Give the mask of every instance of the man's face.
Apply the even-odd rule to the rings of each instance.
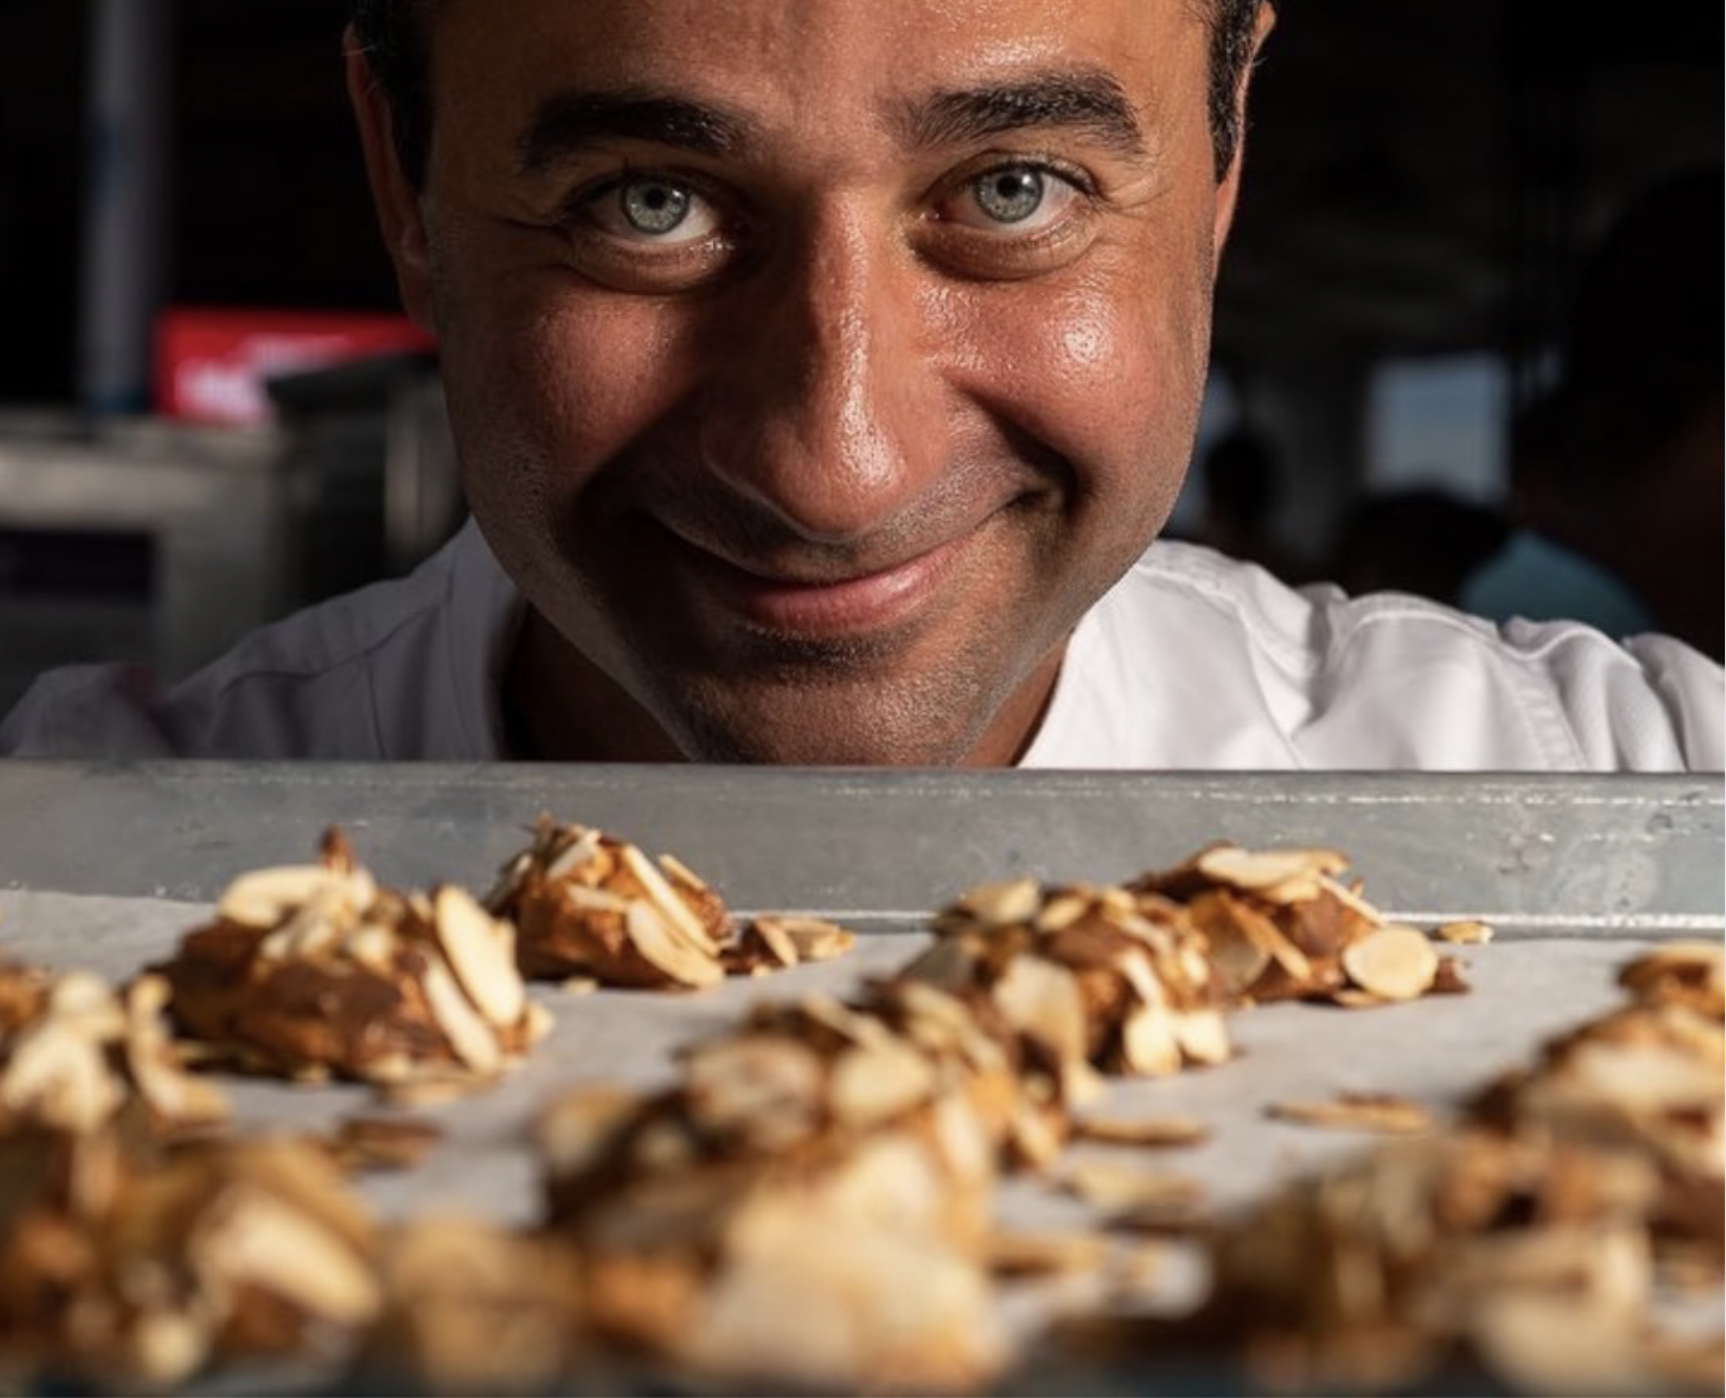
[[[431,27],[432,139],[426,181],[408,226],[392,234],[408,307],[435,327],[467,496],[492,549],[609,704],[635,705],[694,759],[934,765],[1009,761],[1033,728],[1072,626],[1157,534],[1175,500],[1190,449],[1206,366],[1211,286],[1232,183],[1216,184],[1206,102],[1208,29],[1193,0],[630,0],[443,0]]]

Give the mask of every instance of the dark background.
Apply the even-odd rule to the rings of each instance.
[[[1242,209],[1219,296],[1218,361],[1240,368],[1313,355],[1368,358],[1480,348],[1522,357],[1546,335],[1580,253],[1614,207],[1661,172],[1722,152],[1722,8],[1708,3],[1589,7],[1552,0],[1286,0],[1257,80]],[[375,234],[339,75],[342,0],[177,0],[172,4],[170,153],[172,198],[164,270],[169,301],[391,309],[394,293]],[[86,8],[70,0],[8,0],[0,13],[0,297],[11,332],[0,338],[0,401],[50,401],[73,396],[83,168]]]
[[[1206,444],[1244,418],[1272,439],[1282,483],[1270,540],[1290,576],[1350,579],[1337,562],[1364,507],[1395,489],[1436,485],[1442,511],[1498,512],[1509,423],[1552,375],[1553,352],[1579,267],[1615,212],[1663,175],[1722,157],[1722,7],[1710,3],[1588,7],[1564,0],[1284,0],[1253,89],[1241,206],[1218,290],[1213,381],[1193,475],[1169,531],[1201,536]],[[32,454],[31,489],[53,498],[58,457],[86,446],[120,458],[137,439],[81,402],[79,346],[87,190],[93,183],[89,64],[95,12],[104,3],[149,5],[166,18],[160,145],[168,166],[159,269],[160,304],[396,311],[395,288],[374,224],[341,74],[344,0],[4,0],[0,23],[0,453]],[[227,581],[167,586],[174,563],[207,552],[201,539],[138,531],[148,504],[117,524],[110,499],[49,521],[21,498],[0,503],[0,707],[38,667],[70,660],[142,656],[174,671],[274,613],[405,566],[439,539],[440,515],[402,548],[383,539],[378,462],[390,440],[376,415],[295,425],[280,450],[300,502],[278,560],[251,602],[221,597]],[[151,450],[175,458],[198,444],[156,433]],[[212,613],[199,627],[184,626],[187,594]],[[1371,582],[1428,591],[1408,573]],[[1417,520],[1403,535],[1422,541],[1435,531]],[[1696,294],[1721,304],[1719,280]],[[226,550],[244,562],[238,528]]]

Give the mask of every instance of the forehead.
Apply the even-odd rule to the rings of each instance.
[[[1107,73],[1144,113],[1202,102],[1209,55],[1204,0],[625,0],[441,0],[432,25],[430,78],[434,105],[470,112],[514,110],[521,119],[546,95],[560,90],[640,88],[714,98],[745,107],[767,127],[808,130],[888,115],[895,104],[918,101],[929,91],[1011,80],[1018,74],[1080,69]]]

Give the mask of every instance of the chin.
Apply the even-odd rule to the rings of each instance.
[[[932,696],[885,684],[854,693],[851,686],[762,694],[702,696],[694,703],[686,692],[675,716],[665,720],[682,749],[693,761],[775,765],[937,767],[960,766],[975,747],[986,720],[968,721],[974,701],[942,703]]]

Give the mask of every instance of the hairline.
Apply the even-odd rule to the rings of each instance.
[[[351,17],[364,55],[390,106],[396,154],[408,179],[417,188],[422,186],[431,138],[431,119],[426,73],[426,18],[441,0],[351,0]],[[1216,180],[1221,181],[1231,166],[1244,133],[1237,95],[1252,48],[1254,21],[1262,0],[1193,0],[1210,31],[1207,107]]]

